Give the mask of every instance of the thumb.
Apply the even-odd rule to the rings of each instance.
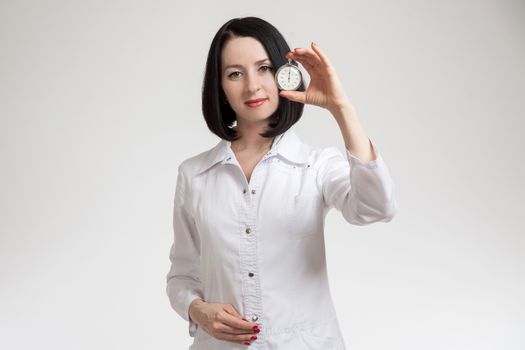
[[[282,90],[284,91],[280,91],[279,94],[282,97],[284,97],[292,101],[302,103],[304,104],[306,99],[306,95],[305,92],[295,91],[288,91]]]

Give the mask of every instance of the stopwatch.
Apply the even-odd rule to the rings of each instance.
[[[302,75],[300,71],[297,66],[293,65],[291,58],[288,58],[288,62],[283,65],[276,71],[275,78],[277,85],[280,90],[297,90],[302,82]]]

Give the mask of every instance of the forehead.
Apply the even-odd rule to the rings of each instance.
[[[238,37],[229,40],[224,46],[221,53],[221,63],[222,67],[232,64],[238,64],[246,66],[252,64],[261,59],[269,57],[263,45],[256,39],[252,37]]]

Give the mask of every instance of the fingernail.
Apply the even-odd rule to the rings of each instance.
[[[247,319],[243,318],[242,319],[242,320],[247,321]]]
[[[296,50],[300,50],[300,48],[294,48],[294,52]]]
[[[255,336],[251,336],[251,340],[256,340],[257,338],[257,336],[253,335]]]
[[[244,342],[245,345],[251,345],[251,343],[249,342]]]
[[[317,46],[317,43],[316,42],[312,42],[313,45],[316,46]]]

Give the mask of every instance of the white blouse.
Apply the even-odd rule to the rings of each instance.
[[[376,154],[375,160],[364,163],[346,149],[347,158],[335,147],[319,148],[304,144],[291,128],[275,138],[271,148],[256,165],[248,182],[231,148],[231,142],[222,140],[213,148],[183,161],[179,166],[175,193],[173,222],[174,240],[169,256],[171,264],[167,277],[167,292],[172,307],[181,317],[189,322],[189,335],[195,338],[189,350],[257,349],[272,350],[330,349],[343,350],[345,346],[331,297],[327,275],[324,239],[324,221],[328,210],[335,207],[349,224],[364,225],[376,222],[390,222],[397,210],[394,184],[378,147],[369,140]],[[232,304],[241,315],[259,325],[260,332],[250,346],[219,340],[211,336],[189,318],[188,307],[196,297],[212,303]]]

